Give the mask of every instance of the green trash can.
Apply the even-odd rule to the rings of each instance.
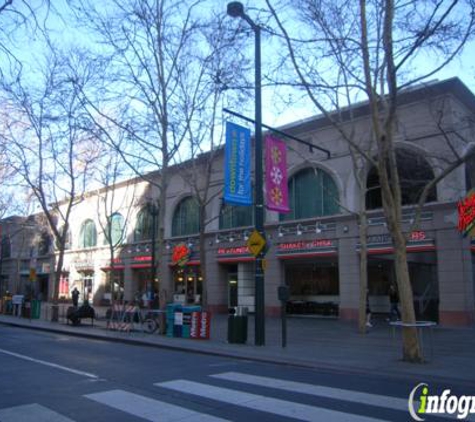
[[[41,314],[41,301],[36,299],[33,299],[31,302],[31,318],[34,319],[39,319]]]
[[[238,306],[229,309],[228,320],[228,343],[241,344],[245,344],[247,341],[247,334],[248,318],[247,313],[248,309],[246,307]]]

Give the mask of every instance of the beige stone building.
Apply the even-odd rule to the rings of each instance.
[[[457,230],[457,204],[473,186],[475,167],[471,161],[460,166],[440,182],[429,195],[418,226],[413,228],[415,202],[422,186],[441,171],[457,154],[462,155],[472,146],[474,138],[475,96],[457,79],[451,79],[401,93],[398,114],[398,162],[403,185],[404,225],[409,233],[408,260],[418,318],[436,320],[443,324],[467,325],[475,322],[474,304],[475,300],[473,256],[474,245]],[[267,244],[265,279],[265,304],[268,315],[278,315],[281,305],[277,296],[278,286],[287,285],[291,291],[287,309],[291,314],[330,315],[350,320],[357,318],[359,287],[359,247],[357,218],[359,189],[347,144],[326,118],[316,117],[279,129],[331,151],[331,156],[288,140],[288,182],[291,213],[284,216],[267,210],[265,217]],[[74,210],[71,221],[71,241],[66,256],[59,294],[67,297],[74,286],[95,303],[108,303],[112,296],[132,300],[135,295],[157,287],[151,283],[153,217],[147,204],[156,200],[156,191],[147,182],[137,179],[89,194]],[[253,228],[252,207],[231,207],[222,203],[223,175],[223,153],[213,161],[210,201],[206,209],[209,223],[205,226],[207,308],[216,312],[226,312],[229,306],[243,305],[254,311],[254,259],[245,243]],[[200,303],[204,283],[199,255],[198,210],[188,181],[190,176],[186,164],[172,168],[165,218],[166,247],[156,261],[160,261],[159,289],[167,291],[167,299],[189,303]],[[388,290],[395,277],[392,247],[382,211],[378,177],[374,169],[368,168],[366,182],[366,205],[369,215],[369,299],[373,312],[389,312]],[[353,125],[356,139],[362,144],[368,143],[368,106],[364,103],[352,108],[353,120],[345,125]],[[189,254],[184,265],[176,265],[172,259],[177,246],[187,247]],[[113,257],[105,235],[108,222],[113,225]],[[113,282],[107,281],[112,266],[114,270]]]

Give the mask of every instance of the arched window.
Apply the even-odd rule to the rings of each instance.
[[[93,247],[97,245],[97,233],[95,224],[92,220],[88,219],[89,220],[84,221],[81,227],[80,233],[79,246],[81,248],[88,248]]]
[[[136,223],[134,231],[134,241],[138,242],[139,241],[149,240],[152,239],[153,222],[153,218],[158,219],[158,208],[153,205],[147,205],[140,210],[137,216]],[[157,225],[157,219],[155,223]]]
[[[104,244],[109,244],[114,247],[121,243],[124,237],[125,233],[125,222],[123,216],[119,213],[114,213],[108,218],[108,222],[105,233]]]
[[[425,158],[420,154],[408,150],[398,149],[396,152],[396,160],[401,188],[401,199],[402,205],[408,205],[417,203],[424,188],[430,181],[434,179],[434,174],[431,167]],[[381,189],[379,175],[376,167],[372,167],[368,173],[367,179],[366,206],[368,210],[380,208],[382,207]],[[427,202],[432,202],[437,200],[436,190],[434,186],[430,191],[427,197]]]
[[[228,229],[240,227],[251,226],[253,225],[253,206],[236,206],[227,204],[223,204],[220,211],[219,224],[219,229]]]
[[[281,221],[325,216],[335,214],[339,212],[339,199],[337,186],[331,176],[321,169],[313,168],[307,168],[299,172],[289,179],[289,204],[291,212],[287,214],[280,214]]]
[[[9,236],[5,235],[3,235],[1,241],[1,258],[10,258],[11,256],[11,244]]]
[[[190,196],[181,201],[176,208],[173,216],[172,229],[172,236],[178,236],[191,235],[199,233],[199,209],[198,202],[194,198]]]
[[[465,172],[466,190],[467,192],[475,188],[475,150],[473,150],[467,160],[465,164]]]
[[[51,246],[51,238],[49,234],[45,232],[43,232],[39,240],[38,245],[38,255],[40,256],[44,256],[49,254]]]

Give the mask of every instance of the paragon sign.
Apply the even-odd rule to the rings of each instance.
[[[467,196],[458,203],[458,212],[459,216],[458,221],[458,229],[465,237],[469,234],[474,237],[475,233],[475,192],[472,191],[467,194]]]

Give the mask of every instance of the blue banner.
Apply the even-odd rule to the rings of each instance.
[[[250,163],[251,159],[250,140],[250,130],[246,128],[239,126],[231,122],[226,122],[225,167],[224,202],[235,205],[252,205],[251,184]]]

